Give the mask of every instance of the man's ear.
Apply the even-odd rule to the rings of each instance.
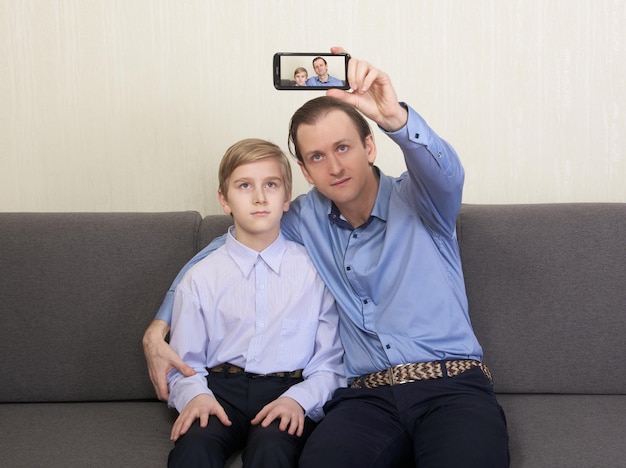
[[[309,184],[314,185],[316,184],[314,182],[307,170],[304,164],[300,161],[298,161],[298,164],[301,170],[304,177],[307,181]]]
[[[365,142],[365,146],[368,157],[368,161],[370,165],[374,164],[377,154],[377,150],[375,140],[373,134],[366,135]]]
[[[230,208],[226,198],[222,192],[222,191],[218,189],[218,199],[221,206],[225,214],[230,215],[232,214],[232,210]]]

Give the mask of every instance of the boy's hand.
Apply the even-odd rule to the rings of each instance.
[[[279,429],[283,431],[287,430],[290,435],[296,434],[299,438],[302,434],[304,429],[304,410],[294,399],[287,397],[281,397],[271,402],[263,407],[251,422],[254,425],[259,424],[263,427],[267,427],[276,419],[280,419]]]
[[[164,321],[157,319],[153,320],[144,334],[142,342],[145,356],[147,362],[150,378],[158,398],[166,402],[169,396],[167,382],[167,374],[171,369],[176,368],[186,377],[196,374],[195,370],[183,362],[181,358],[174,352],[165,340],[165,337],[169,330],[169,325]]]
[[[170,438],[172,441],[176,441],[180,436],[186,433],[196,419],[200,419],[200,427],[207,427],[210,415],[216,416],[224,426],[229,426],[232,424],[223,408],[213,396],[205,394],[201,394],[193,398],[181,412],[173,425]]]

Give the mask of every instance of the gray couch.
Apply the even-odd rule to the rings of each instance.
[[[231,219],[225,216],[202,217],[194,212],[171,213],[96,213],[74,214],[0,213],[0,308],[2,331],[0,342],[0,467],[164,467],[171,444],[167,437],[175,414],[154,398],[141,347],[141,338],[177,271],[195,252],[225,230]],[[626,204],[560,204],[552,205],[464,205],[458,220],[458,233],[473,324],[494,377],[495,390],[508,418],[512,467],[625,467],[626,459]]]

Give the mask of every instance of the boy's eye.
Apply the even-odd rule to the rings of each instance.
[[[268,188],[275,188],[277,186],[276,182],[268,182],[267,184]]]
[[[249,188],[250,184],[246,182],[245,182],[241,184],[240,183],[240,188],[245,189]]]

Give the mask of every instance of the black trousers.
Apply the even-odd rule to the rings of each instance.
[[[209,377],[211,390],[226,412],[233,425],[225,427],[216,417],[210,416],[207,428],[200,428],[198,420],[193,424],[189,431],[178,439],[169,456],[168,467],[200,468],[215,467],[223,468],[226,461],[233,453],[242,449],[243,466],[247,468],[287,468],[296,467],[305,440],[316,425],[311,419],[306,418],[304,434],[300,437],[290,435],[278,428],[279,420],[267,427],[253,426],[249,423],[265,405],[278,397],[291,386],[303,380],[284,377],[260,377],[254,378],[241,374],[210,373]]]
[[[339,388],[324,408],[326,414],[309,438],[300,459],[300,468],[379,467],[397,468],[401,467],[500,468],[509,466],[508,439],[505,416],[495,397],[491,384],[478,367],[455,377],[415,382],[371,389]]]

